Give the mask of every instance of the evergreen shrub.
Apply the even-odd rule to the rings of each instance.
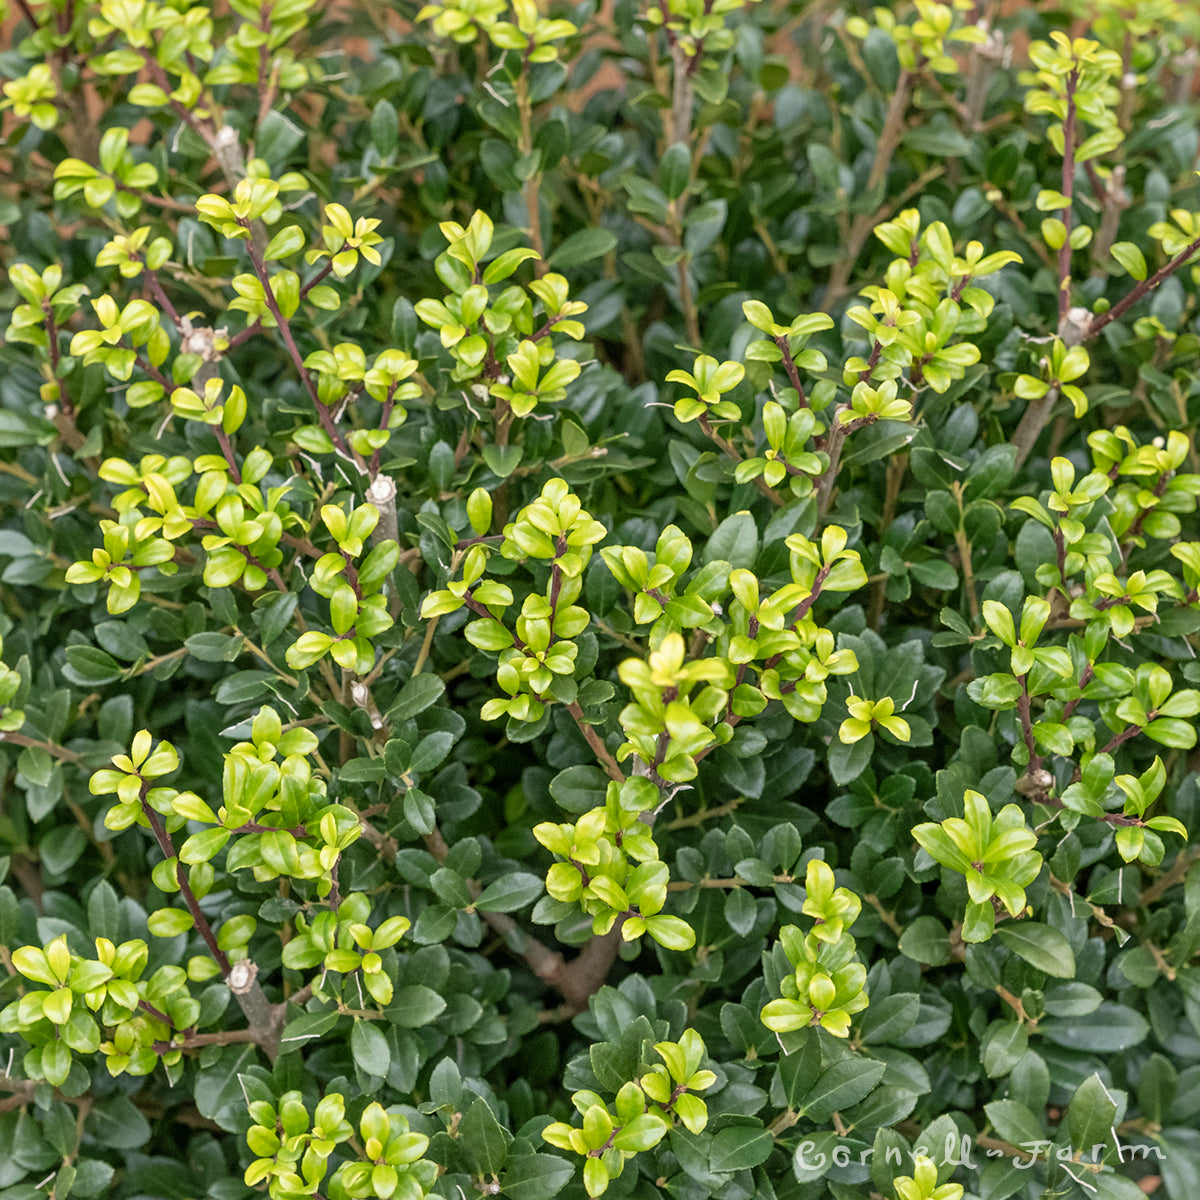
[[[843,4],[835,0],[449,1],[12,0],[0,62],[3,371],[0,375],[0,1200],[476,1197],[662,1200],[1126,1200],[1200,1197],[1200,758],[1200,457],[1200,213],[1196,5],[1168,0]]]

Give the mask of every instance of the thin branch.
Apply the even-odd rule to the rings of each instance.
[[[144,1000],[139,1000],[138,1008],[147,1013],[155,1019],[169,1027],[173,1027],[173,1023],[170,1017],[155,1006]]]
[[[1075,147],[1077,120],[1075,94],[1078,77],[1078,68],[1074,68],[1066,79],[1066,116],[1063,125],[1064,147],[1063,151],[1061,192],[1068,202],[1062,212],[1062,218],[1065,229],[1064,240],[1058,251],[1057,265],[1058,273],[1058,308],[1060,328],[1065,324],[1070,306],[1071,290],[1071,253],[1070,235],[1072,226],[1075,167]]]
[[[743,457],[730,442],[714,429],[707,415],[701,415],[698,420],[701,429],[726,456],[737,462],[743,461]],[[785,505],[785,499],[771,488],[762,477],[758,476],[753,481],[756,487],[777,506]]]
[[[1093,338],[1110,323],[1118,319],[1143,297],[1172,275],[1194,255],[1200,250],[1200,238],[1197,238],[1149,278],[1138,283],[1129,293],[1116,303],[1105,313],[1093,316],[1083,335],[1083,342]]]
[[[825,449],[829,459],[829,465],[821,478],[818,490],[818,522],[823,521],[831,504],[840,465],[840,459],[846,435],[845,426],[838,421],[835,413],[828,435]]]
[[[156,271],[144,266],[144,275],[149,289],[159,305],[165,312],[177,329],[181,327],[181,319],[173,304],[161,286]],[[144,259],[138,256],[138,260],[144,263]]]
[[[625,783],[626,777],[619,765],[610,753],[595,728],[586,722],[582,709],[576,701],[565,706],[576,723],[580,731],[599,760],[606,773],[614,782]]]
[[[35,31],[40,27],[35,16],[30,8],[26,0],[16,0],[17,6],[26,20]]]
[[[760,885],[752,885],[749,881],[738,876],[731,877],[709,877],[694,881],[686,880],[674,880],[667,884],[668,891],[682,891],[697,888],[709,888],[734,889]],[[772,884],[789,883],[795,882],[795,877],[786,873],[772,876]]]
[[[864,192],[869,196],[881,187],[885,181],[894,156],[904,133],[904,121],[914,80],[908,69],[902,69],[899,76],[885,116],[884,124],[876,144],[872,167]],[[849,231],[843,251],[832,272],[824,294],[824,307],[826,311],[834,307],[847,291],[850,278],[858,258],[877,220],[876,215],[871,213],[859,213]]]
[[[1148,907],[1160,900],[1169,889],[1184,882],[1192,864],[1200,858],[1200,845],[1193,845],[1181,851],[1168,870],[1140,893],[1139,904]]]
[[[135,365],[141,370],[164,388],[168,398],[174,390],[176,385],[170,380],[157,368],[135,351]]]
[[[264,300],[279,329],[296,370],[317,414],[320,423],[343,456],[355,462],[364,475],[368,473],[366,462],[349,447],[333,420],[328,408],[320,401],[317,389],[305,365],[293,335],[287,318],[282,314],[271,286],[271,278],[261,253],[251,238],[247,246],[255,272],[263,288]],[[242,218],[238,223],[252,233],[251,221]]]
[[[1092,814],[1096,820],[1115,826],[1136,827],[1145,827],[1146,822],[1139,818],[1132,818],[1123,814],[1113,813],[1104,813],[1102,814]],[[1067,807],[1060,798],[1046,796],[1037,798],[1034,802],[1039,805],[1057,810],[1066,810]]]
[[[230,350],[248,340],[264,329],[263,323],[261,318],[229,338],[226,353]],[[309,292],[325,279],[332,271],[332,261],[330,258],[315,276],[302,285],[300,289],[300,296],[301,300],[305,299]]]
[[[744,797],[738,797],[719,806],[703,808],[693,813],[685,815],[659,826],[664,831],[674,831],[679,829],[697,826],[708,820],[719,818],[735,811],[744,801]]]
[[[1113,737],[1098,753],[1109,753],[1142,731],[1138,725],[1131,725]]]
[[[795,361],[790,349],[788,336],[784,334],[774,338],[776,344],[780,350],[785,369],[792,386],[798,395],[800,407],[809,407],[805,392],[798,371]]]
[[[210,924],[201,909],[189,882],[183,866],[178,860],[171,836],[164,826],[160,816],[150,805],[147,799],[149,784],[143,781],[139,798],[143,813],[165,858],[176,860],[176,879],[181,894],[192,916],[197,929],[226,980],[229,976],[231,967],[228,958],[218,945]]]
[[[827,564],[820,568],[815,577],[809,594],[796,608],[789,623],[789,628],[794,629],[797,624],[805,618],[821,592],[824,583],[833,565]],[[766,660],[762,669],[766,671],[775,668],[784,657],[784,652],[779,652]],[[742,718],[729,707],[723,719],[725,724],[736,726]],[[694,755],[694,761],[699,762],[715,749],[717,745],[714,741]],[[789,686],[794,690],[794,684],[785,686]],[[663,747],[660,741],[660,752]]]
[[[176,1044],[170,1041],[152,1043],[152,1048],[156,1054],[161,1055],[183,1050],[197,1049],[210,1045],[225,1045],[239,1043],[258,1043],[260,1039],[257,1033],[251,1029],[240,1029],[236,1030],[223,1030],[200,1034],[186,1031],[182,1043]]]
[[[52,757],[76,765],[83,764],[83,758],[78,754],[55,742],[36,739],[18,732],[0,732],[0,741],[7,742],[15,745],[42,750]]]
[[[561,954],[547,947],[536,938],[522,929],[513,918],[506,913],[479,911],[478,915],[504,940],[507,947],[524,960],[537,977],[556,987],[566,964]],[[435,828],[423,838],[426,848],[439,864],[444,863],[449,854],[449,848],[439,829]],[[466,885],[472,901],[477,900],[483,889],[476,879],[467,879]]]
[[[136,196],[142,201],[166,210],[194,216],[195,210],[195,205],[178,201],[170,198],[157,196],[139,189],[130,187],[118,181],[114,181],[117,190]]]
[[[1022,690],[1017,702],[1017,707],[1023,735],[1028,754],[1027,775],[1032,776],[1042,768],[1043,758],[1037,751],[1031,716],[1031,700],[1028,683],[1028,676],[1024,674],[1017,678]]]

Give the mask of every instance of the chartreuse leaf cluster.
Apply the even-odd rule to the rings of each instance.
[[[699,1069],[706,1056],[705,1044],[693,1029],[687,1029],[678,1042],[658,1042],[653,1049],[660,1059],[643,1077],[621,1086],[610,1109],[602,1096],[586,1090],[575,1093],[572,1101],[583,1122],[578,1128],[561,1121],[549,1125],[541,1132],[544,1141],[584,1157],[583,1181],[589,1197],[602,1195],[636,1154],[658,1145],[676,1123],[694,1135],[699,1135],[707,1125],[708,1115],[704,1101],[693,1093],[711,1089],[717,1078],[713,1071]]]

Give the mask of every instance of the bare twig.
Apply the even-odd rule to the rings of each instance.
[[[1136,303],[1172,275],[1200,250],[1200,238],[1197,238],[1171,259],[1168,263],[1146,279],[1140,282],[1106,312],[1092,317],[1083,336],[1083,342],[1093,338],[1110,323],[1118,319]]]

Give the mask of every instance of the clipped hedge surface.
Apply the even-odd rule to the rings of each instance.
[[[534,0],[320,5],[310,0],[16,0],[4,26],[0,382],[0,1200],[444,1197],[778,1200],[1129,1200],[1200,1196],[1200,801],[1196,767],[1200,627],[1197,10],[1187,3],[849,6],[695,0],[535,5]]]

